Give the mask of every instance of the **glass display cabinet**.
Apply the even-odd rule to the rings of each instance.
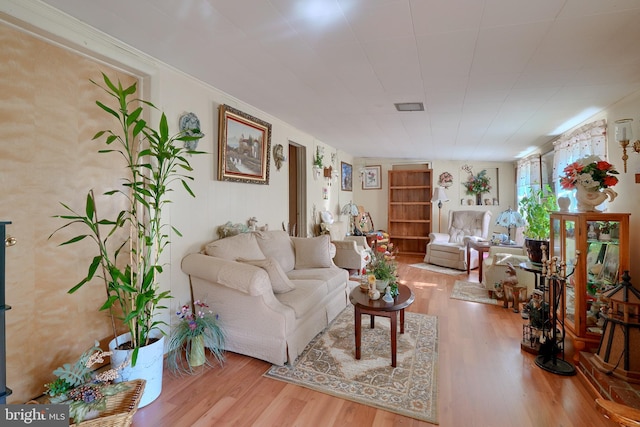
[[[582,349],[598,347],[602,334],[602,320],[599,310],[602,302],[601,295],[618,283],[623,272],[629,269],[630,260],[629,247],[629,213],[607,213],[591,212],[577,213],[559,212],[551,214],[550,257],[556,256],[567,263],[567,273],[574,272],[568,279],[558,309],[563,311],[566,330],[574,345],[576,361]]]

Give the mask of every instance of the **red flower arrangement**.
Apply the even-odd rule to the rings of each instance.
[[[565,175],[560,177],[560,184],[563,189],[572,190],[579,184],[588,189],[602,189],[614,186],[618,183],[617,172],[612,164],[602,160],[596,156],[588,156],[566,166],[563,171]]]

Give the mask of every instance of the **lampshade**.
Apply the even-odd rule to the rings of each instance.
[[[342,214],[346,215],[357,216],[359,213],[357,205],[356,205],[351,201],[343,207],[341,211]]]
[[[628,141],[632,140],[632,119],[623,119],[615,121],[615,138],[617,142]]]
[[[516,211],[512,210],[510,206],[508,209],[504,211],[499,214],[496,220],[496,225],[504,226],[508,228],[515,227],[521,227],[525,225],[525,222],[521,215]]]
[[[446,196],[444,187],[436,187],[434,190],[432,199],[430,200],[433,202],[445,202],[449,201],[448,197]]]

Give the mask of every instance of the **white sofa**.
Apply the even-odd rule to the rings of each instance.
[[[225,350],[254,357],[279,365],[292,362],[299,356],[311,339],[325,328],[348,304],[349,285],[348,272],[335,266],[331,258],[329,235],[312,238],[292,238],[282,231],[246,233],[214,241],[207,245],[202,253],[189,254],[182,260],[182,270],[189,275],[194,298],[204,301],[210,305],[212,311],[218,315],[227,335]]]

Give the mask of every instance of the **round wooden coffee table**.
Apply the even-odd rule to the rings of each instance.
[[[382,316],[390,319],[391,353],[392,367],[396,367],[397,331],[397,327],[398,311],[400,315],[400,333],[404,333],[404,309],[414,302],[415,296],[411,289],[405,285],[398,285],[399,294],[394,298],[394,302],[387,303],[381,298],[377,300],[370,300],[367,293],[362,291],[357,287],[351,291],[349,298],[355,309],[355,331],[356,359],[361,359],[361,314],[370,314],[371,328],[375,328],[375,316]]]

